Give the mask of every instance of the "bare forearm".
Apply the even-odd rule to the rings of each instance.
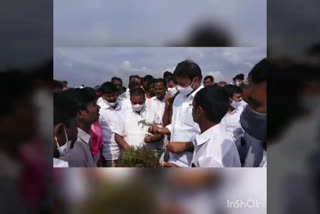
[[[165,109],[163,117],[163,125],[166,126],[171,123],[172,109],[172,107],[170,107],[166,106]]]
[[[116,142],[121,148],[126,149],[130,147],[128,143],[125,141],[123,137],[117,134],[115,134],[115,140]]]

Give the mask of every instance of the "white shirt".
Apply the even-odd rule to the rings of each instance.
[[[100,122],[103,134],[103,144],[102,153],[103,157],[107,160],[116,160],[119,158],[120,154],[120,148],[118,144],[117,144],[115,140],[115,136],[114,132],[118,122],[119,124],[119,118],[122,117],[122,113],[121,102],[118,101],[116,108],[114,108],[110,106],[103,101],[99,103],[101,107],[99,113],[100,113],[99,122]]]
[[[233,141],[237,143],[240,143],[240,140],[239,140],[243,135],[244,132],[242,128],[240,123],[241,109],[237,109],[239,108],[235,109],[231,112],[227,112],[227,113],[222,119],[220,123],[221,127],[225,130],[230,137],[232,137]]]
[[[195,94],[203,88],[203,86],[201,86],[187,97],[179,93],[175,98],[173,105],[172,123],[171,126],[167,126],[171,133],[170,142],[192,142],[196,136],[201,133],[200,128],[197,123],[193,122],[192,112],[192,108],[193,108],[192,104]],[[191,162],[193,153],[191,152],[186,152],[177,154],[170,152],[169,162],[177,165],[181,167],[189,167]]]
[[[241,167],[240,159],[239,156],[238,151],[233,140],[231,139],[223,129],[220,124],[217,124],[196,137],[194,144],[195,150],[194,148],[194,153],[192,161],[191,166],[204,168],[215,167]]]
[[[121,100],[121,105],[123,110],[126,111],[132,111],[132,107],[130,97],[128,98],[124,98],[126,99]]]
[[[152,112],[153,113],[157,114],[160,119],[161,117],[161,121],[162,120],[165,108],[165,100],[163,99],[162,101],[160,100],[155,96],[153,97],[151,99],[147,100],[146,99],[146,103],[148,110]]]
[[[68,168],[69,166],[68,162],[65,161],[60,159],[54,158],[53,159],[53,167],[56,168]]]
[[[151,148],[155,145],[152,143],[145,144],[144,140],[145,137],[148,132],[148,128],[153,124],[160,124],[161,122],[160,118],[156,117],[158,116],[154,114],[151,113],[153,112],[148,112],[148,109],[146,105],[143,110],[139,114],[135,112],[131,109],[132,110],[126,110],[124,114],[125,114],[122,121],[119,121],[117,126],[115,130],[115,133],[123,137],[124,137],[124,139],[129,145],[134,146],[140,147],[144,145],[146,145]]]

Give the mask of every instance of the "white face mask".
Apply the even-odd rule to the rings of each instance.
[[[231,106],[236,109],[237,108],[240,106],[241,106],[242,102],[241,104],[241,100],[240,102],[232,101]]]
[[[136,105],[132,105],[132,109],[137,112],[139,112],[143,109],[145,105],[143,104],[134,104]]]
[[[111,107],[115,107],[117,105],[117,101],[115,102],[109,102],[105,100],[104,101],[107,105]]]
[[[186,96],[192,92],[193,90],[193,88],[191,87],[193,84],[193,80],[191,84],[191,85],[186,87],[182,87],[178,85],[177,88],[180,94],[184,95],[185,96]]]
[[[60,146],[58,142],[57,137],[55,137],[56,142],[58,151],[59,151],[60,155],[61,156],[62,156],[67,153],[70,149],[71,144],[71,140],[68,140],[68,138],[65,128],[64,129],[65,134],[66,142],[64,145]]]
[[[241,82],[240,81],[236,81],[236,86],[240,86]]]

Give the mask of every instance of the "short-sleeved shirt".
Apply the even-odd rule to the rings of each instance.
[[[217,124],[196,137],[194,144],[195,150],[194,148],[194,153],[191,165],[193,167],[209,168],[210,167],[241,167],[240,159],[239,156],[238,151],[234,142],[226,132],[222,128],[220,124]]]

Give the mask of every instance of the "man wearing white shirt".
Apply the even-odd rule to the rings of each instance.
[[[165,98],[167,89],[166,82],[164,79],[159,78],[159,79],[154,80],[155,96],[150,99],[146,101],[147,108],[150,113],[153,114],[157,115],[157,118],[159,118],[161,124],[162,124],[162,120],[165,108]],[[163,138],[157,143],[156,148],[160,157],[163,151],[164,138]],[[146,140],[147,141],[151,140],[151,136],[148,136]]]
[[[115,142],[115,136],[114,132],[116,128],[117,124],[122,116],[123,113],[121,103],[118,99],[119,95],[119,91],[111,82],[107,82],[100,89],[103,95],[100,104],[100,115],[99,119],[101,126],[103,134],[103,142],[102,155],[104,159],[104,167],[115,167],[120,156],[120,149],[119,145]]]
[[[167,146],[167,150],[170,151],[168,163],[163,163],[163,167],[189,167],[191,163],[193,152],[193,146],[192,142],[197,135],[200,134],[200,128],[198,124],[193,121],[192,114],[192,104],[194,97],[198,91],[202,88],[202,76],[200,67],[194,62],[190,60],[185,60],[177,65],[174,72],[174,77],[178,84],[178,88],[179,94],[174,99],[173,103],[167,101],[163,121],[166,126],[165,128],[161,128],[153,126],[150,132],[170,135],[170,142]],[[172,111],[171,125],[167,125],[168,118]]]
[[[146,145],[151,149],[156,149],[155,142],[159,142],[163,135],[153,135],[150,137],[148,137],[148,128],[153,125],[161,123],[161,118],[157,117],[157,115],[151,112],[148,112],[148,109],[145,104],[145,100],[146,100],[144,91],[139,88],[134,90],[130,91],[132,110],[126,110],[122,121],[119,121],[115,131],[115,140],[122,149],[127,150],[133,147],[140,147]]]
[[[210,167],[241,167],[238,151],[234,142],[231,137],[227,134],[225,129],[219,124],[221,120],[225,115],[228,110],[230,103],[227,93],[223,88],[217,87],[208,87],[199,91],[195,97],[193,103],[193,112],[192,112],[194,121],[198,123],[202,133],[196,137],[194,143],[194,152],[191,167],[198,167],[206,168]]]
[[[244,132],[241,126],[240,121],[240,116],[243,110],[242,103],[242,91],[240,87],[232,85],[229,85],[224,88],[226,91],[229,97],[229,99],[231,103],[229,106],[228,112],[226,114],[222,119],[220,123],[220,124],[223,128],[232,138],[236,143],[238,149],[240,145],[241,137],[242,137]]]

